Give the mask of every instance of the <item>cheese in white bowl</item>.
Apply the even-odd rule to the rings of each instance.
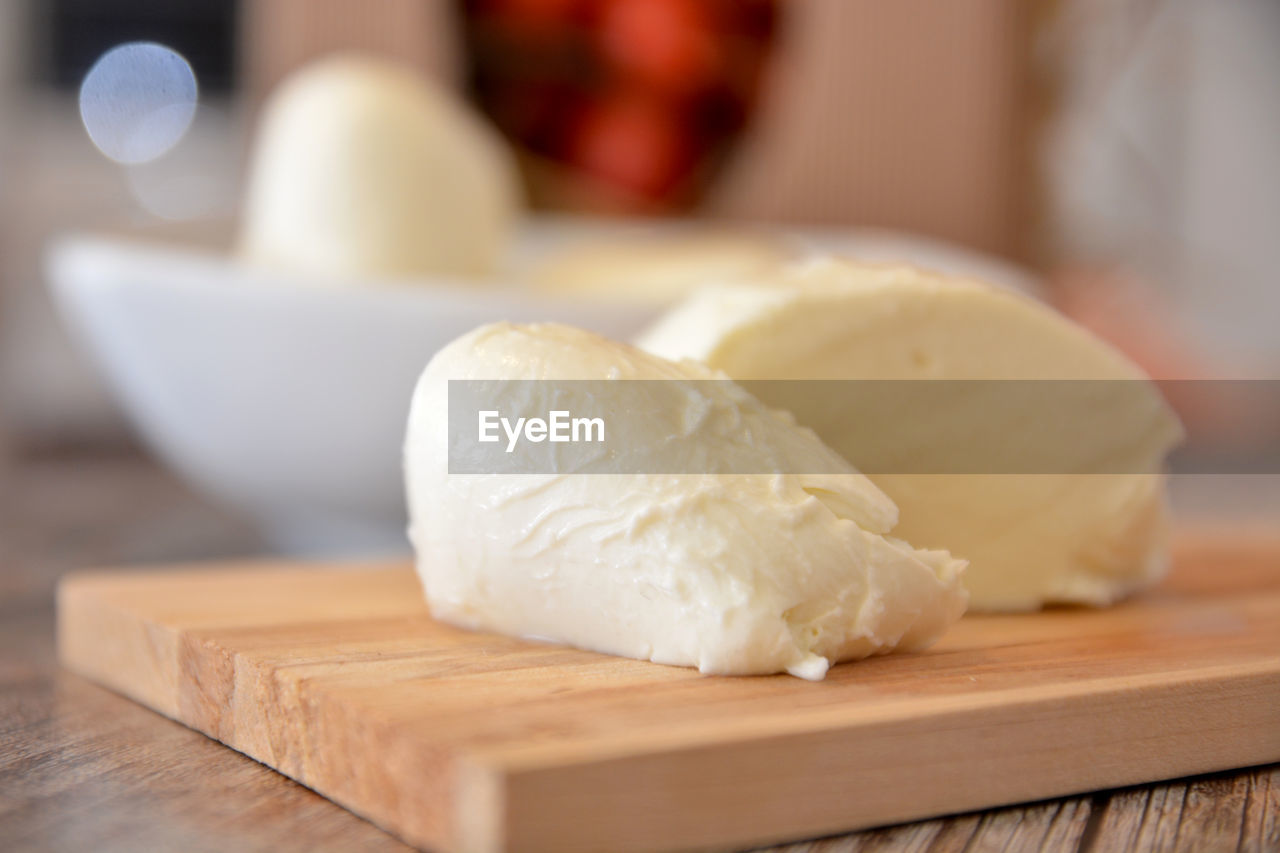
[[[476,278],[494,273],[504,255],[521,206],[520,184],[513,156],[497,132],[453,94],[412,71],[384,61],[340,55],[305,67],[282,82],[265,104],[256,134],[238,252],[249,261],[260,265],[337,280],[365,276],[404,278],[440,275]]]

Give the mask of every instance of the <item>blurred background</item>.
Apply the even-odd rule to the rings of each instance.
[[[1280,5],[1272,0],[897,0],[382,0],[374,6],[329,0],[40,0],[0,0],[0,460],[20,479],[18,460],[133,449],[134,435],[95,369],[57,318],[41,267],[47,241],[68,231],[156,233],[215,247],[227,247],[240,201],[255,115],[267,94],[290,71],[320,56],[349,50],[395,59],[458,91],[512,144],[532,208],[595,214],[868,227],[939,239],[1024,266],[1042,280],[1044,297],[1119,345],[1158,378],[1280,377]],[[187,60],[200,88],[194,118],[175,145],[142,162],[124,165],[107,157],[87,134],[77,95],[89,69],[111,47],[140,40],[166,45]]]

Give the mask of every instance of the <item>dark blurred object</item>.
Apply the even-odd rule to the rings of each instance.
[[[35,4],[37,28],[43,36],[32,52],[35,79],[61,89],[77,89],[89,69],[102,54],[123,42],[154,41],[176,50],[190,62],[204,93],[228,93],[236,84],[236,43],[240,4],[226,0],[70,0],[51,0]]]
[[[1037,219],[1031,134],[1042,98],[1031,62],[1033,38],[1050,0],[966,0],[952,4],[926,0],[471,0],[384,0],[373,8],[340,0],[256,0],[244,9],[246,86],[256,100],[292,68],[326,53],[352,49],[398,59],[450,84],[468,82],[480,104],[520,149],[537,206],[595,212],[663,213],[678,208],[722,218],[882,227],[937,237],[1005,257],[1027,260]]]
[[[478,102],[521,149],[611,186],[640,207],[686,206],[695,200],[754,108],[778,16],[773,0],[464,0],[464,39],[470,64],[469,83]],[[535,186],[549,201],[554,201],[554,186]]]

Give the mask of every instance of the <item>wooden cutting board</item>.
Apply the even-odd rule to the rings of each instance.
[[[64,579],[59,591],[59,646],[64,665],[277,769],[414,844],[447,851],[651,850],[751,845],[1280,760],[1280,535],[1254,531],[1183,535],[1169,581],[1142,597],[1108,610],[1056,609],[1039,614],[967,617],[930,651],[837,666],[821,684],[785,677],[730,678],[454,629],[429,619],[408,565],[214,564],[163,571],[80,574]]]

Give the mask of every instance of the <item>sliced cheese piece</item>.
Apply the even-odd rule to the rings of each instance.
[[[776,382],[749,383],[749,389],[768,404],[784,407],[868,475],[897,503],[903,519],[895,532],[918,545],[947,548],[971,562],[964,578],[975,610],[1028,610],[1053,602],[1107,604],[1161,577],[1168,562],[1164,458],[1182,436],[1178,420],[1140,370],[1112,348],[1036,301],[975,282],[951,279],[906,267],[874,266],[826,258],[792,268],[769,284],[707,288],[675,308],[640,338],[640,346],[667,359],[695,359],[740,380],[816,379],[915,380],[1128,380],[1045,387],[1024,383],[968,389],[953,382],[936,393],[913,393],[916,386],[889,387],[883,398],[897,404],[869,406],[854,385]],[[1086,398],[1070,418],[1048,418],[1037,406],[1056,388]],[[1013,454],[1043,445],[1043,466],[1031,470]],[[966,469],[966,457],[983,460]]]
[[[964,564],[942,551],[920,551],[883,534],[896,522],[896,508],[866,478],[785,413],[769,409],[723,376],[696,365],[679,365],[577,329],[554,325],[518,326],[504,323],[481,327],[446,346],[428,364],[413,396],[405,454],[411,538],[427,600],[435,617],[462,626],[552,641],[719,674],[790,673],[804,678],[821,679],[831,663],[930,644],[962,614],[967,599],[959,579]],[[449,380],[665,380],[673,388],[658,406],[631,405],[607,415],[613,443],[630,449],[624,460],[593,459],[594,467],[538,474],[449,474]],[[593,404],[571,382],[497,382],[492,406],[504,416],[541,417],[549,410],[586,411]],[[756,455],[771,473],[714,473],[719,457]],[[515,452],[544,452],[548,445],[524,443]],[[811,476],[780,473],[798,468],[819,471]],[[660,469],[676,473],[633,473]]]
[[[332,278],[409,277],[437,274],[476,277],[492,273],[503,255],[520,206],[519,182],[513,157],[498,134],[457,98],[408,70],[379,60],[342,56],[308,65],[281,84],[265,105],[255,141],[238,248],[244,257],[257,264]]]

